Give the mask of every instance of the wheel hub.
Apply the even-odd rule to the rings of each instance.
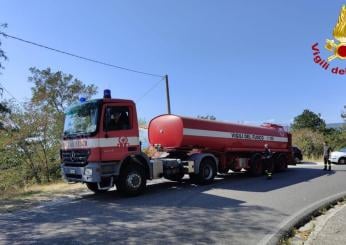
[[[127,180],[127,184],[132,188],[136,189],[140,187],[142,180],[140,175],[136,173],[131,173],[133,174],[128,175]]]

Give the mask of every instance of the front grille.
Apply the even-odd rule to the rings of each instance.
[[[78,179],[82,179],[82,175],[74,174],[66,174],[66,177],[69,178]]]
[[[87,161],[90,153],[89,150],[62,150],[61,153],[61,159],[64,165],[67,166],[83,166],[87,165]]]

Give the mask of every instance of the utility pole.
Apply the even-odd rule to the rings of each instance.
[[[171,114],[170,99],[169,88],[169,84],[168,75],[165,75],[166,89],[167,106],[167,113],[170,114]]]

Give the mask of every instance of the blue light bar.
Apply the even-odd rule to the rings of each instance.
[[[104,98],[110,99],[111,97],[111,90],[109,89],[105,89],[104,92]]]
[[[79,99],[80,103],[82,103],[86,102],[86,98],[82,97]]]

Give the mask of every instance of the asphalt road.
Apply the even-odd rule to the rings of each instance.
[[[149,186],[145,194],[132,198],[121,198],[115,190],[99,196],[86,194],[78,198],[66,200],[11,214],[0,214],[0,243],[11,244],[15,243],[20,244],[36,243],[51,244],[109,243],[118,244],[128,243],[133,244],[179,244],[183,243],[194,244],[254,244],[265,243],[272,234],[295,214],[300,212],[310,205],[329,196],[346,191],[346,166],[333,166],[334,170],[330,172],[323,171],[314,163],[308,163],[297,166],[293,166],[283,173],[274,174],[273,179],[267,181],[265,177],[252,178],[242,174],[238,174],[218,178],[213,184],[206,186],[195,186],[187,180],[183,183],[167,182],[156,183]]]

